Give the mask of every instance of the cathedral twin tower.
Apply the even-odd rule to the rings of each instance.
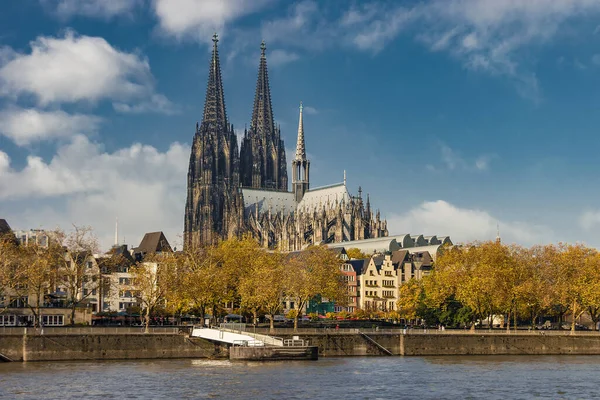
[[[202,121],[196,128],[191,151],[188,175],[184,230],[184,242],[186,246],[198,246],[216,243],[220,240],[236,237],[248,232],[260,241],[262,247],[277,248],[283,251],[299,250],[311,244],[345,241],[387,236],[386,221],[380,219],[379,213],[371,212],[368,198],[364,205],[360,188],[358,197],[349,196],[345,182],[311,190],[309,184],[309,162],[306,158],[302,110],[300,106],[297,148],[292,164],[292,192],[288,192],[287,164],[284,144],[280,129],[274,122],[267,68],[265,43],[261,43],[261,53],[252,118],[249,129],[245,130],[239,153],[236,134],[227,119],[218,50],[218,38],[216,33],[213,37],[213,46]]]

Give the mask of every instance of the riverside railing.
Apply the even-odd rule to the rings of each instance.
[[[45,327],[41,328],[25,327],[0,327],[0,335],[83,335],[89,334],[98,335],[110,335],[125,334],[129,335],[134,334],[171,335],[181,333],[181,327],[150,327],[148,332],[145,331],[145,327],[140,327]]]
[[[449,329],[441,330],[434,328],[429,329],[399,328],[300,328],[296,330],[292,328],[275,328],[272,332],[269,328],[257,327],[255,332],[271,335],[276,335],[280,336],[304,334],[345,334],[352,335],[364,333],[369,334],[395,334],[418,335],[506,335],[551,336],[569,336],[573,335],[590,336],[600,336],[600,332],[596,331],[575,331],[574,335],[570,330],[534,330],[520,329],[516,331],[512,330],[508,331],[501,329],[495,329],[491,330],[485,329],[470,330],[458,329]]]

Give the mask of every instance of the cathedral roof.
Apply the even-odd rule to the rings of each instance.
[[[244,200],[244,207],[247,214],[251,212],[256,212],[256,208],[258,205],[258,212],[260,213],[269,211],[270,206],[273,213],[280,211],[286,213],[291,213],[296,211],[296,205],[294,193],[280,191],[260,189],[246,188],[242,188],[242,192]]]
[[[321,206],[325,206],[327,208],[334,208],[338,202],[344,201],[345,202],[349,202],[350,196],[345,185],[342,183],[331,185],[317,188],[307,191],[298,205],[298,210],[309,211],[321,208]]]

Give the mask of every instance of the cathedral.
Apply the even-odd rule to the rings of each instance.
[[[252,118],[239,147],[233,126],[228,123],[218,50],[218,36],[214,34],[202,122],[196,125],[189,165],[184,227],[184,246],[202,246],[249,233],[266,248],[287,251],[300,250],[311,244],[332,243],[388,236],[387,222],[381,219],[379,211],[373,213],[368,196],[364,202],[360,186],[357,196],[352,196],[346,186],[345,171],[344,182],[317,188],[310,188],[310,163],[306,155],[302,105],[300,104],[296,152],[291,162],[292,172],[291,190],[289,192],[286,155],[280,127],[275,125],[267,69],[266,46],[262,43]]]

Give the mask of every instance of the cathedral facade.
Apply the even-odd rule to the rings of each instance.
[[[296,152],[291,163],[292,171],[291,191],[289,192],[286,155],[280,127],[275,125],[267,70],[266,47],[262,42],[255,97],[250,126],[245,131],[239,150],[235,133],[227,118],[218,51],[218,38],[216,33],[213,37],[213,49],[210,63],[202,123],[196,125],[189,165],[184,227],[184,246],[199,246],[213,244],[221,240],[240,236],[248,232],[259,241],[263,247],[285,251],[299,250],[311,244],[328,243],[383,237],[388,235],[387,222],[381,219],[379,212],[372,211],[369,198],[363,201],[361,188],[356,196],[352,196],[346,186],[346,179],[341,183],[310,189],[310,163],[306,155],[302,104],[300,108]]]

